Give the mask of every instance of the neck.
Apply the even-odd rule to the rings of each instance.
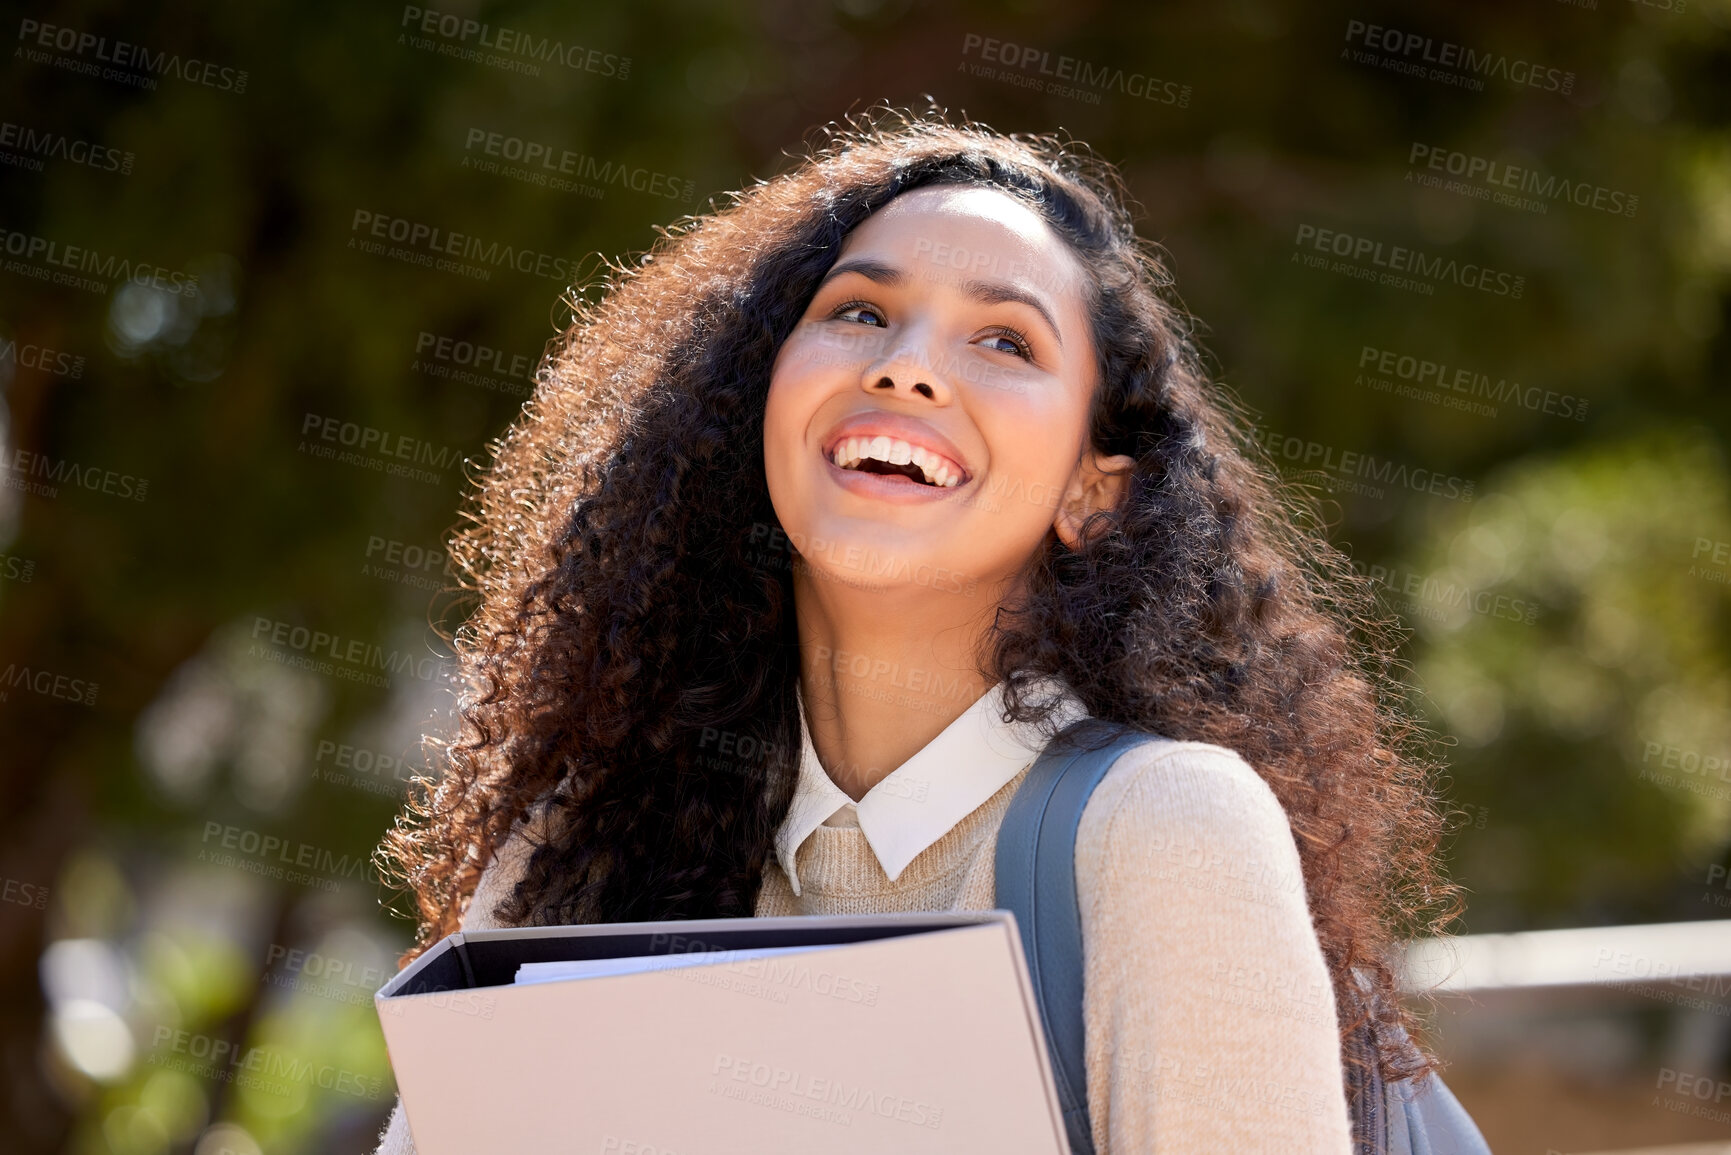
[[[801,687],[807,726],[820,763],[836,785],[856,801],[951,724],[992,687],[978,668],[1003,591],[980,586],[966,594],[935,590],[925,586],[861,589],[798,567],[793,583],[800,649]]]

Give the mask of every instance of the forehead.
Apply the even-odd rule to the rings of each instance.
[[[977,186],[941,185],[918,188],[895,198],[858,225],[843,242],[842,255],[858,255],[866,251],[930,265],[959,276],[983,277],[1014,282],[1061,296],[1081,296],[1082,268],[1076,255],[1033,206],[1003,191]]]

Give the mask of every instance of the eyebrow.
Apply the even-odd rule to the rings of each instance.
[[[1061,331],[1051,312],[1039,298],[1018,286],[1006,282],[975,279],[964,279],[957,285],[969,299],[986,304],[1017,302],[1027,305],[1039,313],[1048,325],[1060,349],[1062,345]],[[891,288],[901,287],[908,279],[908,275],[898,267],[871,258],[855,258],[838,263],[830,270],[818,287],[819,291],[832,280],[846,273],[856,273]]]

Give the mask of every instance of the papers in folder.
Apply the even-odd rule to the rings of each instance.
[[[703,965],[729,964],[736,966],[754,961],[796,954],[806,954],[836,949],[832,944],[773,948],[706,951],[618,958],[519,964],[514,981],[518,985],[615,976]]]

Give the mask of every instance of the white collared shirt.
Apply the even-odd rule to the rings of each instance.
[[[914,755],[867,791],[857,804],[832,781],[820,762],[810,736],[801,695],[795,690],[801,729],[801,756],[796,794],[776,839],[776,854],[796,897],[802,893],[796,867],[797,850],[819,825],[859,826],[887,877],[894,882],[910,862],[991,797],[1037,758],[1045,743],[1037,725],[1002,722],[1005,683],[999,682]],[[1047,676],[1036,681],[1036,699],[1054,693],[1061,699],[1055,719],[1059,728],[1087,714],[1085,706],[1061,680]]]

